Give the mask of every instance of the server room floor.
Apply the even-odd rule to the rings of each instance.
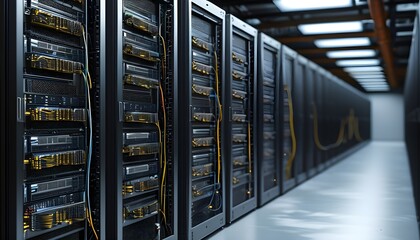
[[[253,212],[210,237],[211,240],[237,239],[246,240],[251,239],[318,240],[412,240],[420,239],[415,214],[415,210],[406,149],[404,142],[370,142],[364,147],[325,171],[263,207]]]

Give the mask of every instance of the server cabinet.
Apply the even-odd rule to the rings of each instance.
[[[295,162],[297,145],[295,130],[295,124],[293,102],[294,99],[292,95],[293,91],[293,82],[295,82],[296,76],[296,69],[297,53],[291,49],[283,45],[282,46],[282,62],[281,60],[282,68],[283,94],[283,155],[282,157],[283,161],[281,165],[282,169],[282,192],[288,191],[296,185],[296,166]]]
[[[314,62],[309,62],[308,64],[304,86],[305,86],[304,91],[304,144],[305,148],[304,153],[304,158],[307,164],[307,176],[311,177],[315,175],[317,171],[317,166],[316,147],[314,139],[314,115],[313,110],[315,102],[315,84],[317,76],[318,67]]]
[[[409,63],[407,69],[407,73],[405,81],[404,93],[405,107],[405,137],[410,164],[411,176],[416,207],[417,212],[417,216],[419,216],[420,207],[419,190],[419,154],[418,146],[420,139],[420,130],[419,126],[420,120],[420,105],[419,96],[420,86],[418,82],[420,71],[418,66],[420,51],[418,32],[420,23],[420,21],[418,13],[415,22],[414,21],[413,36],[409,58]]]
[[[281,106],[283,105],[283,97],[282,90],[283,86],[280,75],[281,46],[279,42],[260,32],[259,36],[258,59],[258,78],[257,82],[258,100],[258,107],[257,111],[258,115],[258,127],[257,131],[258,137],[257,143],[258,181],[258,205],[261,206],[279,195],[281,187],[281,173],[280,171],[282,162],[282,136],[283,110]]]
[[[90,213],[85,184],[90,180],[86,174],[90,164],[91,127],[90,109],[87,99],[89,92],[87,73],[86,42],[86,7],[83,1],[28,1],[9,1],[7,5],[8,18],[7,53],[7,78],[9,82],[7,88],[9,102],[7,119],[8,153],[9,162],[6,171],[8,199],[6,203],[8,220],[6,234],[8,239],[45,239],[56,238],[79,239],[85,238],[86,225],[85,216]]]
[[[308,61],[307,59],[299,55],[297,58],[295,72],[295,77],[289,88],[291,88],[291,92],[293,104],[293,118],[295,127],[296,149],[294,163],[296,175],[296,180],[298,184],[306,180],[307,174],[307,159],[305,159],[305,153],[307,150],[305,143],[304,133],[306,132],[305,125],[305,108],[304,104],[306,100],[305,90],[306,86],[305,85],[307,77]]]
[[[105,39],[100,39],[105,48],[105,85],[99,87],[105,87],[105,128],[100,131],[106,131],[105,141],[105,164],[101,170],[105,172],[106,188],[101,190],[106,191],[105,216],[99,215],[100,219],[105,217],[105,235],[107,239],[158,239],[172,236],[176,228],[175,206],[176,202],[175,173],[176,154],[175,149],[177,141],[175,131],[176,123],[174,111],[176,107],[175,97],[176,83],[175,39],[174,33],[176,24],[174,16],[175,6],[170,1],[129,0],[115,1],[99,2],[105,5],[105,25],[101,26],[105,31]]]
[[[225,77],[224,63],[225,55],[225,12],[209,2],[200,0],[179,2],[179,19],[180,23],[179,34],[179,50],[180,72],[179,106],[180,142],[182,142],[179,153],[180,167],[180,207],[179,211],[180,239],[201,239],[225,225],[225,198],[227,193],[225,189],[224,158],[224,147],[229,146],[222,137],[224,130],[221,120],[230,116],[222,116],[223,112],[225,91],[224,85]]]
[[[257,123],[256,89],[257,69],[257,50],[258,46],[257,37],[257,30],[239,19],[231,15],[226,15],[226,75],[224,83],[225,88],[224,107],[224,125],[225,123],[224,139],[227,144],[225,147],[226,194],[227,214],[227,222],[231,222],[256,208],[257,204],[257,190],[258,186],[257,175],[256,147]]]

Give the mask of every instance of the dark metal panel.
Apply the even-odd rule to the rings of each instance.
[[[105,90],[107,111],[105,113],[106,123],[105,121],[106,131],[106,155],[105,174],[106,188],[105,192],[106,200],[105,204],[106,212],[105,227],[106,225],[106,238],[113,239],[123,239],[122,226],[123,222],[122,215],[122,155],[119,153],[122,146],[121,138],[122,134],[122,117],[120,111],[122,100],[122,45],[122,36],[121,32],[123,20],[122,19],[122,1],[107,0],[105,10],[106,21],[105,24],[105,38],[102,43],[106,46],[105,65],[106,88]]]
[[[100,24],[99,22],[100,30],[100,40],[99,55],[100,66],[99,72],[101,89],[100,87],[100,124],[101,122],[100,129],[106,129],[107,123],[107,116],[106,112],[107,106],[107,101],[106,96],[107,88],[106,53],[106,36],[107,38],[105,25],[106,27],[107,17],[100,17]],[[100,215],[100,229],[102,229],[99,236],[100,239],[106,239],[107,233],[107,207],[106,203],[107,195],[107,174],[105,169],[107,165],[107,162],[109,162],[107,152],[107,131],[100,131],[100,137],[101,141],[100,150],[100,180],[101,178],[100,185]],[[100,16],[106,16],[106,10],[107,12],[106,2],[100,1],[100,6],[99,11]]]
[[[0,32],[4,33],[0,37],[0,79],[4,79],[0,83],[0,159],[6,159],[6,150],[5,146],[6,142],[6,128],[5,124],[7,111],[6,108],[6,71],[5,65],[6,63],[6,49],[5,42],[7,34],[6,31],[6,27],[8,19],[6,16],[6,1],[2,1],[0,4]],[[0,161],[0,193],[6,193],[6,177],[5,179],[6,171],[6,161]],[[6,239],[6,218],[5,214],[2,214],[0,216],[0,239]],[[1,194],[0,195],[0,210],[2,213],[6,213],[6,194]]]
[[[8,181],[5,192],[9,194],[6,204],[7,207],[5,213],[7,217],[6,235],[8,239],[23,239],[23,189],[22,185],[23,181],[23,135],[24,131],[23,89],[23,40],[23,14],[24,10],[23,1],[8,1],[7,12],[8,16],[7,37],[6,55],[7,59],[6,65],[7,73],[6,77],[7,81],[7,91],[5,96],[8,101],[6,120],[7,130],[6,134],[7,140],[4,148],[8,149],[6,159],[11,159],[11,161],[7,161],[6,172],[5,177]]]
[[[190,167],[191,163],[190,156],[191,148],[190,144],[186,144],[179,148],[179,161],[183,161],[179,165],[179,176],[183,176],[178,179],[179,189],[179,193],[178,197],[179,207],[179,213],[178,217],[179,227],[179,239],[191,239],[190,231],[191,227],[191,222],[190,218],[191,214],[190,202],[191,194],[191,184],[189,180],[191,173]],[[192,5],[191,1],[179,1],[178,27],[178,52],[183,54],[178,55],[178,63],[184,63],[179,65],[179,85],[187,86],[191,84],[189,79],[191,78],[191,65],[186,63],[191,63],[191,55],[189,54],[191,47],[191,42],[187,40],[191,39],[191,9]],[[190,139],[191,137],[189,131],[183,130],[183,128],[188,128],[189,117],[191,114],[189,99],[185,97],[191,94],[190,88],[186,87],[181,87],[178,89],[179,93],[179,113],[189,113],[187,114],[178,114],[179,130],[179,140]]]
[[[281,61],[281,44],[264,33],[259,33],[258,62],[258,78],[257,82],[258,108],[258,117],[257,122],[259,127],[258,130],[257,160],[258,164],[258,179],[259,183],[258,194],[258,205],[261,206],[265,204],[279,195],[281,190],[281,181],[282,175],[281,170],[282,158],[283,114],[282,102],[283,100],[283,86],[282,82],[280,65]],[[274,145],[273,149],[274,158],[272,163],[274,172],[273,177],[270,182],[265,179],[266,172],[265,171],[266,162],[264,142],[264,128],[266,125],[264,118],[264,82],[265,64],[264,62],[266,50],[274,54],[274,88],[273,121],[272,125],[274,129],[271,133],[274,134]]]

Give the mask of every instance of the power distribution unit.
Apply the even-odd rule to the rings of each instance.
[[[261,206],[279,195],[281,187],[281,172],[280,172],[282,161],[282,138],[283,130],[282,126],[283,120],[283,109],[281,108],[283,99],[280,63],[281,57],[281,44],[267,35],[259,33],[258,60],[258,72],[257,87],[258,107],[257,111],[258,117],[257,122],[258,126],[257,133],[258,135],[257,139],[258,184],[258,205]]]
[[[226,201],[227,190],[225,188],[225,162],[224,147],[229,145],[222,136],[226,128],[221,121],[229,116],[223,116],[225,104],[225,42],[225,12],[209,2],[200,0],[179,2],[179,59],[180,63],[179,92],[179,122],[180,130],[179,141],[181,142],[179,154],[180,174],[179,188],[180,192],[179,211],[180,239],[201,239],[225,225]]]
[[[283,152],[281,168],[282,170],[282,192],[286,192],[295,186],[297,182],[296,172],[296,163],[297,145],[294,114],[294,100],[299,96],[293,96],[293,84],[296,78],[296,68],[298,55],[295,51],[283,45],[282,46],[282,59],[281,64],[282,68],[283,98],[283,125]]]
[[[176,61],[176,6],[171,1],[127,0],[96,1],[96,8],[91,10],[100,14],[100,19],[105,18],[106,22],[98,19],[100,26],[92,26],[95,46],[98,56],[92,55],[92,61],[97,63],[95,84],[98,101],[96,114],[103,122],[99,122],[97,142],[97,184],[99,188],[96,193],[96,224],[103,239],[159,239],[175,237],[177,229],[176,202],[177,135],[176,130],[176,87],[177,82]],[[106,192],[102,196],[99,192]]]
[[[258,34],[257,30],[239,19],[231,15],[226,15],[226,56],[225,60],[226,66],[226,75],[224,83],[225,88],[224,107],[224,131],[223,135],[226,144],[224,149],[225,157],[226,185],[227,222],[231,222],[249,212],[257,207],[257,190],[258,186],[256,153],[257,147],[256,143],[257,135],[257,87],[256,83],[257,77],[257,62]]]

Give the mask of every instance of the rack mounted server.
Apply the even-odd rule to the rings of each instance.
[[[98,77],[99,96],[104,93],[106,105],[98,109],[105,112],[105,122],[98,131],[106,131],[105,139],[99,139],[105,142],[105,163],[98,168],[104,172],[105,179],[95,178],[106,182],[104,187],[106,202],[101,205],[99,201],[96,218],[98,226],[103,226],[100,232],[105,238],[122,239],[159,239],[175,237],[177,231],[176,218],[176,157],[177,141],[175,133],[176,121],[174,110],[176,109],[176,63],[175,59],[176,53],[175,37],[176,31],[175,7],[173,1],[124,0],[120,1],[98,1],[96,12],[101,10],[105,3],[105,12],[101,12],[106,20],[100,28],[107,31],[103,39],[99,39],[99,48],[105,45],[106,56],[99,58],[99,70],[106,69]],[[101,212],[101,207],[106,210]],[[101,34],[99,30],[96,35]]]
[[[283,112],[281,107],[283,85],[281,81],[280,69],[281,49],[281,44],[275,40],[260,32],[259,36],[258,59],[258,81],[257,85],[258,99],[258,130],[257,128],[258,140],[257,150],[258,156],[258,205],[261,206],[279,195],[281,187],[281,177],[280,166],[282,139],[282,121]]]
[[[370,137],[370,104],[366,97],[314,63],[252,27],[207,1],[139,0],[21,0],[4,2],[0,11],[1,21],[0,30],[8,33],[0,36],[1,73],[7,81],[1,81],[0,110],[6,113],[1,115],[1,158],[12,161],[0,161],[0,190],[9,194],[1,194],[2,222],[0,236],[9,239],[202,239],[323,170]],[[410,151],[410,157],[417,156],[415,151]],[[414,121],[406,129],[413,129]],[[412,161],[413,170],[418,165]]]
[[[179,21],[180,25],[179,32],[179,61],[183,63],[180,67],[179,84],[183,86],[179,91],[179,124],[182,128],[179,138],[183,145],[179,153],[180,167],[179,175],[184,177],[180,179],[180,210],[180,239],[201,239],[225,225],[225,216],[226,208],[225,200],[227,192],[225,188],[225,159],[223,147],[227,145],[222,137],[224,130],[222,119],[230,117],[224,115],[225,98],[225,68],[224,64],[225,46],[225,12],[209,2],[200,0],[179,2],[180,17]]]

